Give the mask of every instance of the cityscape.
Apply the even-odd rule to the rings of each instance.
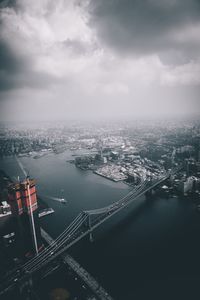
[[[71,299],[112,299],[113,290],[103,288],[103,283],[97,280],[98,274],[93,275],[80,264],[73,256],[73,249],[79,246],[79,240],[83,238],[86,250],[89,243],[95,244],[96,240],[103,238],[96,228],[102,226],[107,233],[115,226],[118,221],[128,216],[120,216],[122,210],[137,210],[140,202],[145,203],[160,201],[167,201],[173,205],[181,205],[182,200],[191,206],[194,214],[199,221],[200,201],[200,124],[198,120],[165,122],[151,121],[104,124],[95,125],[90,123],[69,125],[58,122],[55,126],[43,123],[38,127],[32,124],[32,128],[26,129],[3,125],[1,129],[1,158],[2,166],[10,165],[8,174],[6,169],[1,168],[1,230],[2,234],[1,245],[2,266],[1,270],[2,286],[1,295],[12,299],[17,292],[19,297],[44,297],[42,288],[33,282],[38,278],[48,282],[62,270],[68,278],[69,287],[64,289],[55,289],[51,292],[63,297]],[[70,167],[77,171],[82,177],[86,173],[95,178],[99,178],[115,185],[122,184],[125,193],[122,197],[116,196],[115,202],[100,204],[97,208],[93,202],[89,210],[84,207],[72,218],[72,222],[67,221],[67,226],[54,241],[53,237],[46,230],[54,215],[59,214],[59,209],[68,210],[68,202],[71,202],[71,195],[65,196],[64,185],[57,194],[53,191],[43,195],[36,191],[40,184],[37,176],[32,179],[34,172],[29,165],[30,161],[32,165],[48,162],[53,159],[60,160],[64,165],[65,171],[70,177]],[[102,224],[108,219],[114,219],[114,222],[106,227]],[[27,283],[22,288],[20,279]],[[66,250],[72,247],[72,255]]]
[[[200,4],[198,0],[68,0],[0,0],[0,300],[144,300],[199,299],[200,269],[200,96]]]

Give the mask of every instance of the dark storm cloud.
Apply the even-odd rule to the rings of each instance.
[[[21,63],[17,57],[17,56],[14,55],[9,47],[2,41],[0,41],[0,70],[7,73],[16,72],[20,67]]]
[[[48,74],[45,74],[41,72],[36,72],[31,70],[30,61],[26,58],[15,54],[10,48],[7,44],[0,40],[0,92],[19,88],[34,87],[39,89],[47,86],[53,83],[56,85],[57,81],[55,77]]]
[[[4,40],[0,35],[0,91],[4,91],[9,90],[15,88],[18,84],[18,80],[17,76],[23,71],[25,64],[23,60],[23,59],[16,55],[15,50],[10,47]],[[0,10],[2,9],[14,7],[16,6],[16,1],[14,0],[2,0],[4,1],[0,1]],[[0,22],[0,26],[3,27],[3,23],[1,19]]]
[[[199,22],[200,12],[200,0],[166,0],[162,1],[158,0],[91,0],[90,4],[91,24],[97,31],[97,33],[102,42],[120,53],[140,55],[151,53],[155,53],[164,52],[164,59],[170,59],[166,53],[168,49],[172,52],[168,54],[172,56],[174,55],[172,50],[175,49],[185,53],[179,57],[175,60],[186,60],[190,56],[199,54],[199,49],[195,43],[189,43],[182,41],[175,40],[172,36],[174,30],[184,30],[185,26],[195,24],[195,22]],[[178,55],[176,51],[175,55]]]
[[[15,7],[16,6],[16,2],[18,1],[14,0],[0,0],[0,8],[11,7]]]
[[[17,82],[16,81],[16,76],[22,71],[23,65],[23,61],[20,60],[3,41],[0,41],[0,91],[10,89],[16,86]]]
[[[112,117],[124,115],[164,115],[172,113],[192,113],[199,110],[198,102],[200,81],[200,21],[199,16],[200,2],[193,0],[90,0],[72,0],[68,1],[60,0],[21,0],[11,1],[5,0],[0,2],[0,99],[0,118],[12,120],[14,115],[18,118],[24,115],[28,118],[43,118],[43,114],[50,119],[55,118],[55,114],[59,117],[80,117],[91,118],[108,116]]]

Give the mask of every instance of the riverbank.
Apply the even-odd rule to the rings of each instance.
[[[129,206],[123,216],[116,216],[102,227],[100,233],[94,232],[94,242],[90,243],[86,240],[80,242],[70,250],[71,254],[109,291],[115,300],[150,299],[173,299],[172,285],[178,300],[180,295],[184,297],[184,292],[188,287],[188,294],[192,297],[198,286],[200,263],[200,242],[199,238],[200,226],[200,216],[193,203],[189,199],[181,198],[152,198],[147,201],[139,198],[137,207]],[[117,183],[97,175],[90,171],[82,171],[76,168],[74,164],[66,163],[67,159],[72,159],[71,152],[66,152],[58,155],[50,154],[37,160],[25,157],[21,159],[26,169],[31,170],[30,175],[36,179],[38,193],[42,195],[47,194],[57,197],[64,188],[63,197],[67,198],[70,193],[70,200],[65,207],[58,202],[49,200],[48,203],[56,212],[41,220],[42,227],[55,238],[61,233],[82,210],[94,209],[103,207],[114,202],[127,194],[130,188],[122,182]],[[9,158],[0,164],[5,167],[11,177],[21,174],[19,168],[13,159]],[[51,281],[59,285],[62,280],[55,277]],[[196,288],[191,282],[196,279]]]

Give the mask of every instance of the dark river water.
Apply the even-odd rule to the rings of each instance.
[[[115,299],[123,300],[142,299],[192,299],[200,296],[200,214],[196,209],[192,199],[180,198],[163,199],[159,198],[146,199],[142,197],[123,211],[116,215],[94,232],[94,242],[90,243],[87,238],[79,242],[70,249],[70,253],[102,284]],[[38,159],[24,157],[20,159],[29,174],[36,179],[38,193],[56,212],[41,219],[41,226],[54,237],[58,236],[80,211],[88,209],[99,208],[112,203],[128,193],[131,188],[123,183],[116,183],[94,174],[90,171],[81,171],[65,160],[71,159],[71,152],[66,152],[58,155],[50,154]],[[5,170],[13,180],[19,176],[23,179],[23,174],[14,158],[8,157],[0,161],[0,168]],[[55,199],[64,197],[67,201],[66,206],[60,203]]]

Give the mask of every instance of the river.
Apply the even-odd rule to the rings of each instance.
[[[177,294],[179,300],[187,294],[199,293],[198,286],[200,275],[200,214],[191,200],[183,198],[173,198],[169,199],[157,198],[147,199],[142,197],[133,204],[115,216],[98,230],[94,234],[94,242],[90,243],[87,238],[77,243],[70,252],[110,293],[117,300],[148,299],[170,299]],[[38,194],[54,209],[55,213],[41,219],[41,224],[55,239],[81,210],[99,208],[118,200],[127,193],[131,188],[123,183],[116,183],[94,174],[90,171],[83,171],[66,161],[72,158],[70,150],[60,154],[49,154],[38,159],[23,157],[20,160],[31,177],[36,178]],[[0,160],[0,168],[5,170],[13,180],[18,176],[22,179],[24,175],[16,161],[12,156]],[[53,198],[64,197],[67,201],[66,205],[60,203]]]

